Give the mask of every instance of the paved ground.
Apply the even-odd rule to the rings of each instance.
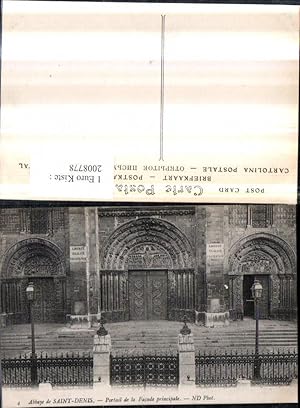
[[[128,353],[167,350],[173,351],[177,349],[177,336],[183,324],[179,322],[163,321],[129,321],[131,322],[113,323],[104,324],[111,336],[113,350]],[[255,342],[255,320],[246,318],[244,321],[234,322],[225,327],[209,328],[188,324],[194,335],[196,349],[207,350],[229,350],[244,349],[253,350]],[[72,329],[60,324],[36,324],[36,351],[61,352],[87,352],[92,350],[93,336],[97,328],[89,329],[85,328],[77,329]],[[264,320],[260,322],[260,349],[292,349],[297,347],[297,327],[295,322]],[[5,355],[13,356],[26,352],[30,352],[31,343],[30,332],[30,325],[15,325],[1,330],[0,339],[0,349]]]

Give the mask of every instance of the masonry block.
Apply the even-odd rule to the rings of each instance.
[[[93,367],[94,365],[93,374],[93,382],[99,386],[110,386],[110,360],[111,342],[111,338],[109,334],[105,336],[100,336],[96,335],[94,336],[93,355]]]
[[[195,351],[193,334],[184,335],[179,333],[178,338],[179,364],[179,381],[180,385],[195,385]]]

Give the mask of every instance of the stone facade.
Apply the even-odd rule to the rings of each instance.
[[[70,277],[69,268],[69,223],[68,210],[61,208],[52,209],[41,207],[40,208],[0,209],[0,250],[1,270],[0,274],[1,282],[1,312],[6,314],[6,321],[14,323],[23,323],[29,320],[28,305],[25,291],[28,283],[32,281],[37,289],[34,310],[35,318],[39,321],[64,321],[67,310],[71,307],[71,299],[68,282]]]
[[[72,322],[87,322],[91,325],[101,311],[108,321],[159,319],[181,320],[185,314],[190,321],[212,327],[227,324],[230,319],[240,319],[253,316],[253,305],[250,289],[254,279],[260,279],[264,289],[261,305],[261,318],[296,318],[296,206],[278,205],[142,205],[123,207],[13,208],[0,210],[1,310],[13,323],[28,321],[27,303],[24,289],[31,280],[36,286],[35,318],[39,321],[64,321],[67,317]]]

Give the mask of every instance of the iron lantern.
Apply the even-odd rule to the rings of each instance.
[[[255,299],[260,299],[262,296],[263,288],[261,284],[258,280],[255,280],[251,288],[252,296]]]
[[[34,299],[34,290],[35,292],[34,286],[32,282],[30,282],[27,287],[26,289],[26,293],[28,301],[33,301]]]

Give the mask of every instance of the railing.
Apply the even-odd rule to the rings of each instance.
[[[257,360],[260,370],[260,374],[259,378],[254,378],[254,364],[256,361],[256,357],[254,353],[243,353],[233,352],[221,354],[213,353],[207,354],[205,353],[196,355],[195,359],[196,371],[196,384],[200,386],[235,386],[239,380],[244,379],[254,381],[261,384],[269,384],[273,385],[288,384],[297,377],[298,359],[298,355],[295,350],[291,351],[283,352],[279,351],[260,353]]]
[[[120,355],[110,356],[110,381],[111,385],[124,386],[144,386],[148,385],[155,386],[177,386],[179,382],[179,358],[178,354],[174,355],[170,354],[171,355],[145,355],[131,356]]]
[[[1,363],[2,367],[2,382],[4,386],[17,387],[30,387],[39,383],[49,382],[53,386],[85,386],[92,385],[93,381],[93,359],[92,355],[67,354],[59,356],[50,356],[42,354],[34,359],[29,356],[22,356],[15,358],[3,358]],[[33,376],[36,378],[36,384],[32,380],[32,370],[36,370],[36,375]]]
[[[215,353],[199,353],[195,356],[196,378],[196,386],[235,386],[241,380],[250,380],[259,384],[280,385],[289,384],[292,380],[297,378],[298,362],[298,355],[296,351],[261,352],[257,357],[253,352],[232,352],[219,354]],[[4,386],[19,387],[30,387],[42,383],[47,382],[54,386],[93,386],[93,355],[68,354],[59,356],[41,355],[35,358],[28,356],[22,356],[15,358],[3,358],[1,362],[2,366],[2,382]],[[179,354],[123,355],[110,355],[110,383],[114,386],[177,386],[179,382]],[[259,366],[259,376],[254,376],[254,365]]]
[[[261,377],[259,382],[267,384],[276,385],[286,384],[290,383],[293,379],[297,378],[298,370],[298,355],[295,350],[293,351],[281,352],[278,350],[277,352],[267,353],[260,354],[259,359],[260,369],[260,373]]]

